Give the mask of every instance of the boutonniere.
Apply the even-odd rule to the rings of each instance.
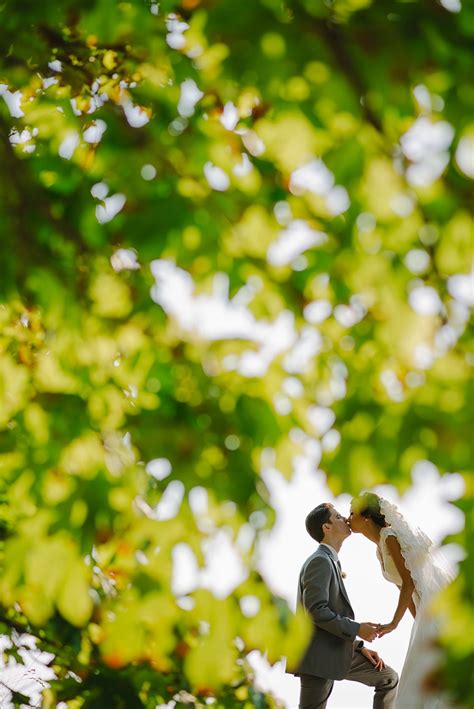
[[[341,570],[341,575],[344,580],[345,578],[346,580],[347,576],[346,572],[342,571]]]

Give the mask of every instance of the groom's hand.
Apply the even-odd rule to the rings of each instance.
[[[368,642],[372,642],[377,636],[377,631],[379,627],[377,624],[367,622],[365,623],[361,623],[357,635]]]
[[[380,671],[385,668],[385,664],[376,651],[363,647],[359,652],[371,662],[374,666],[376,670]]]

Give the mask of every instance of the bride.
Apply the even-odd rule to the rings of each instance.
[[[379,627],[379,638],[395,630],[408,609],[415,620],[403,669],[401,674],[396,703],[397,709],[444,709],[449,705],[444,699],[428,697],[423,691],[423,681],[436,662],[437,654],[435,647],[437,631],[437,623],[429,607],[431,599],[451,581],[452,575],[435,564],[431,540],[419,529],[412,529],[394,504],[374,493],[367,492],[352,500],[349,523],[353,532],[360,533],[377,545],[377,555],[384,578],[398,587],[400,591],[398,603],[391,621]]]

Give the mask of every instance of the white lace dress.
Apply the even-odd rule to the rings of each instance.
[[[431,554],[421,553],[419,559],[414,558],[413,547],[408,553],[404,548],[406,541],[398,536],[389,526],[381,530],[380,541],[377,547],[377,557],[380,563],[384,578],[400,588],[402,584],[402,580],[386,544],[387,537],[391,535],[397,537],[406,565],[410,572],[415,585],[412,598],[416,609],[416,617],[412,630],[404,665],[401,673],[395,708],[400,709],[447,709],[451,706],[445,698],[426,694],[423,685],[426,677],[437,663],[438,655],[435,645],[437,633],[437,621],[428,608],[431,598],[451,580],[450,575],[436,565]]]

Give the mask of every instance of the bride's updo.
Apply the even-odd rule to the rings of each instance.
[[[386,527],[386,521],[384,516],[381,512],[380,505],[380,498],[376,493],[366,492],[352,499],[351,508],[355,513],[361,514],[364,518],[372,520],[375,524],[381,528]]]

